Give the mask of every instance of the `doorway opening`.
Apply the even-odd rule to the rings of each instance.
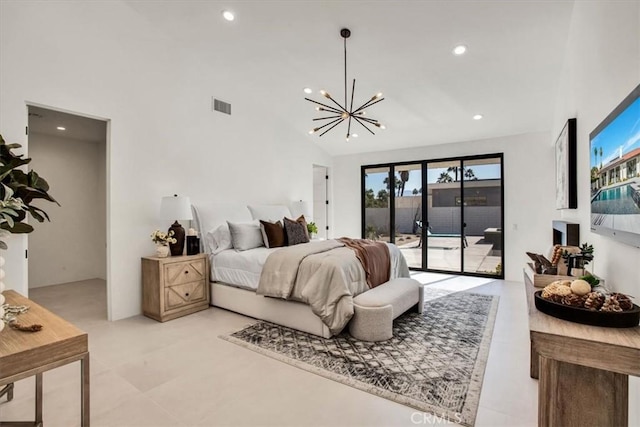
[[[43,222],[31,221],[34,231],[28,235],[28,285],[30,297],[53,310],[72,304],[77,308],[64,313],[75,312],[85,320],[89,320],[87,316],[101,320],[108,318],[107,274],[108,270],[107,251],[107,121],[70,113],[35,105],[28,105],[28,155],[32,160],[29,166],[38,172],[49,183],[51,195],[61,204],[40,204],[51,220]]]

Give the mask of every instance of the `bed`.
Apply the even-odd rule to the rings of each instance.
[[[339,307],[335,309],[340,320],[334,322],[321,320],[317,301],[311,306],[300,301],[270,297],[258,294],[258,287],[263,268],[269,257],[281,248],[258,247],[240,251],[223,244],[219,247],[212,244],[213,231],[226,222],[251,223],[257,214],[273,220],[282,216],[293,217],[286,206],[260,207],[257,212],[252,210],[253,218],[246,206],[211,204],[194,207],[195,226],[202,232],[202,250],[209,255],[211,271],[211,304],[218,307],[259,319],[265,320],[327,338],[337,333],[345,326],[344,319],[350,318],[349,311],[352,297],[368,289],[361,279],[364,271],[350,249],[344,247],[328,241],[313,242],[296,245],[296,251],[313,251],[321,247],[319,258],[330,258],[343,260],[352,256],[357,265],[350,264],[346,274],[350,295],[340,299]],[[406,262],[398,248],[390,244],[391,266],[391,277],[408,277],[409,271]],[[330,251],[343,251],[329,257],[330,252],[326,252],[324,248]],[[270,262],[282,255],[280,251]],[[299,290],[296,298],[302,299]],[[285,252],[293,249],[285,248]]]

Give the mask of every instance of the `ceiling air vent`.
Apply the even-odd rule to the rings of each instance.
[[[213,101],[213,110],[216,111],[230,115],[231,115],[231,104],[214,98]]]

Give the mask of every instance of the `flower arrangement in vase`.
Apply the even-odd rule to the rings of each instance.
[[[171,229],[168,233],[163,232],[159,230],[155,230],[151,235],[152,240],[156,245],[156,256],[162,258],[167,257],[170,252],[169,244],[174,244],[178,241],[173,237],[174,233]]]

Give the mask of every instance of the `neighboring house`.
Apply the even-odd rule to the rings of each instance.
[[[598,172],[598,177],[597,184],[594,189],[596,190],[603,187],[614,184],[633,178],[640,176],[640,148],[638,148],[618,157],[602,167]]]

